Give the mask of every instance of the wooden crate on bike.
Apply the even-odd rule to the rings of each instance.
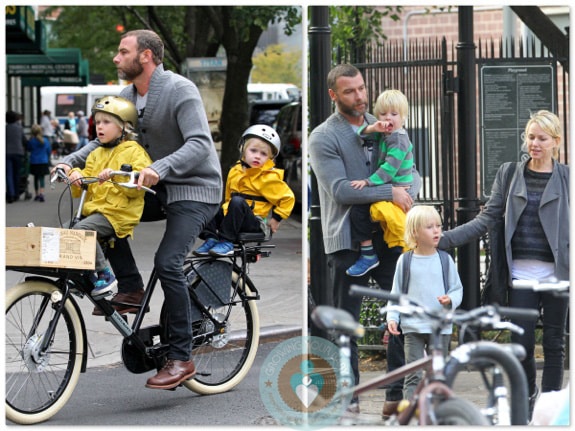
[[[65,229],[46,227],[7,227],[5,244],[6,266],[23,267],[38,267],[72,269],[95,269],[96,239],[96,232],[92,231]]]

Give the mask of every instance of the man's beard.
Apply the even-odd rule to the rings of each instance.
[[[118,69],[118,74],[119,78],[128,81],[132,81],[143,72],[143,68],[138,60],[134,60],[128,68],[122,69]]]
[[[361,117],[365,114],[366,110],[365,108],[361,111],[358,110],[351,106],[345,105],[341,103],[336,103],[337,105],[338,111],[343,114],[353,117]]]

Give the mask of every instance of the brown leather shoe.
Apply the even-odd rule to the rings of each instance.
[[[191,378],[196,374],[195,366],[192,360],[186,361],[168,359],[168,360],[162,369],[154,376],[149,378],[145,386],[154,389],[172,389],[178,386],[182,382]]]
[[[117,312],[121,314],[132,313],[137,313],[139,309],[136,305],[141,304],[144,294],[144,289],[139,289],[138,291],[123,293],[117,293],[111,300],[112,302],[119,303],[126,303],[124,304],[113,305]],[[94,307],[92,314],[98,316],[103,316],[103,312],[97,307]],[[149,311],[149,307],[146,310],[147,313]]]
[[[383,407],[382,413],[382,417],[383,419],[387,419],[392,416],[392,415],[397,414],[397,409],[399,405],[400,401],[401,400],[396,400],[398,401],[385,401]]]

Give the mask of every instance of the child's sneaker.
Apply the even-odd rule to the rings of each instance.
[[[364,256],[360,256],[354,265],[347,269],[346,274],[353,277],[360,277],[366,274],[371,270],[379,266],[379,261],[377,256],[370,259]]]
[[[116,287],[117,283],[116,279],[110,268],[107,268],[102,271],[98,271],[98,280],[94,284],[94,288],[91,293],[91,296],[99,296],[105,294],[109,292]]]
[[[217,243],[214,247],[210,249],[209,254],[214,256],[221,257],[232,256],[234,253],[234,244],[228,241],[222,240]]]
[[[218,240],[214,238],[208,238],[202,245],[195,250],[193,252],[194,255],[199,256],[207,256],[209,255],[209,251],[218,243]]]

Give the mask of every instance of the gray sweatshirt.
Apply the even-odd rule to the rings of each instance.
[[[153,73],[147,95],[147,99],[143,117],[138,120],[138,141],[146,150],[154,162],[150,167],[158,173],[167,190],[168,203],[183,200],[192,200],[207,203],[217,204],[221,202],[223,189],[220,163],[212,140],[204,107],[197,87],[189,80],[170,71],[165,71],[161,63]],[[88,154],[99,144],[93,140],[89,145],[65,158],[64,163],[74,166],[83,164]],[[121,96],[136,103],[137,91],[133,83],[122,91]]]

